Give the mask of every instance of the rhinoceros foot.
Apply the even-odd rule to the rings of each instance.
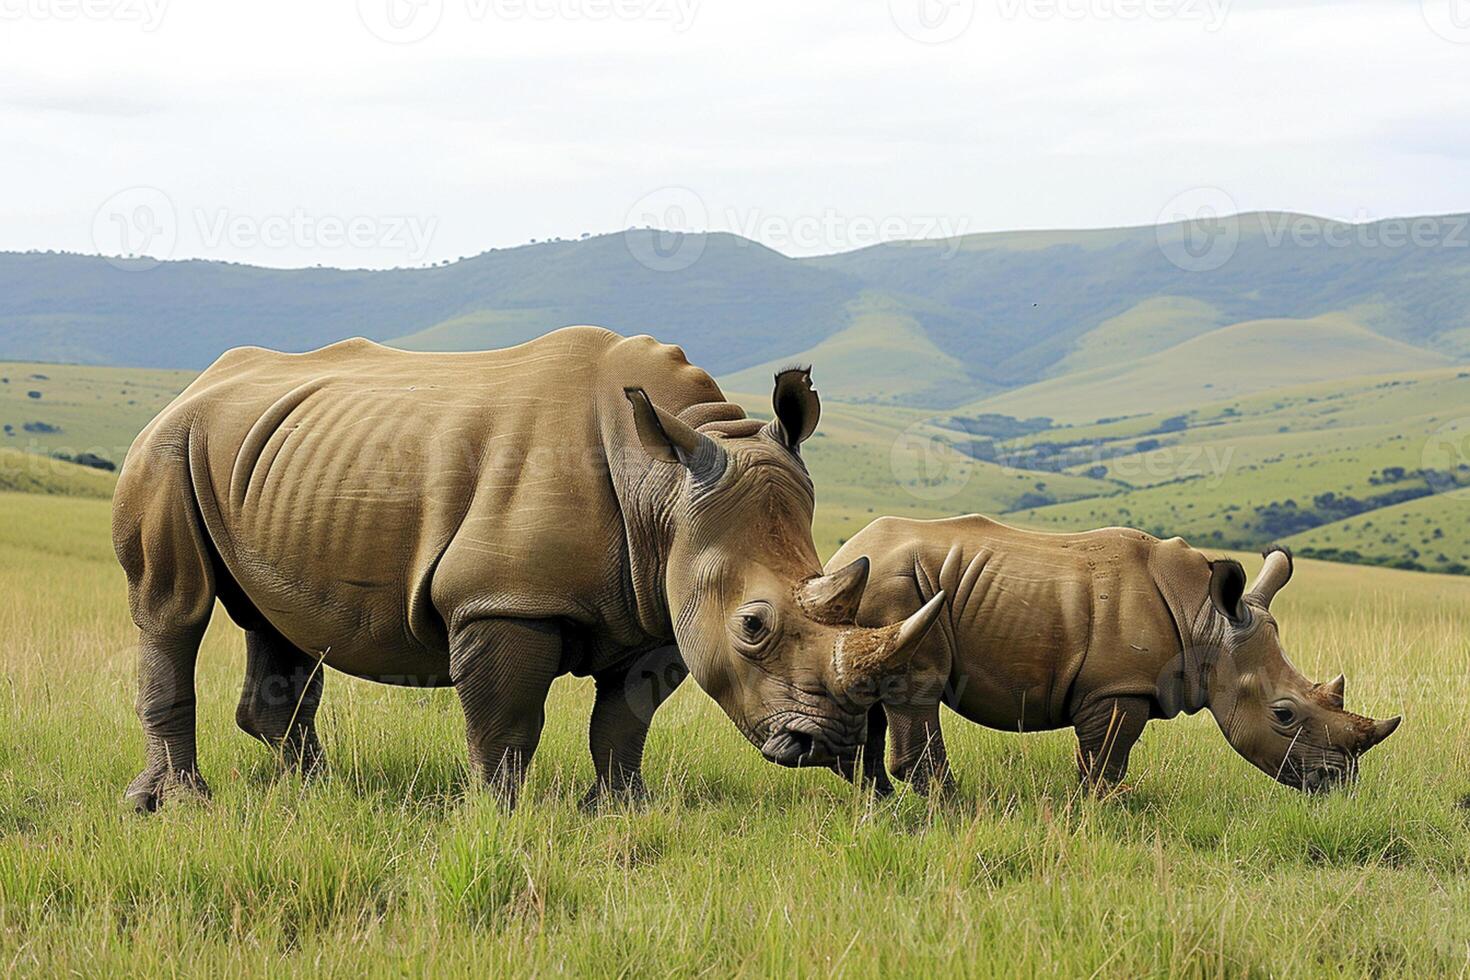
[[[594,813],[618,807],[631,808],[640,808],[645,806],[651,801],[651,794],[640,774],[632,774],[624,779],[620,785],[612,785],[600,780],[596,781],[580,800],[579,807],[583,812]]]
[[[210,790],[202,775],[196,770],[149,769],[143,772],[131,782],[125,793],[124,801],[139,813],[155,813],[162,805],[165,799],[205,801],[210,797]]]

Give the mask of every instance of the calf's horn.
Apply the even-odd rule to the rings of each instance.
[[[1392,734],[1399,726],[1402,720],[1401,715],[1388,719],[1374,722],[1371,729],[1361,745],[1360,752],[1364,752],[1380,743]]]
[[[845,693],[876,682],[905,668],[936,621],[945,601],[945,593],[941,591],[901,623],[875,629],[856,628],[844,631],[839,637],[834,655],[834,670],[839,688]]]

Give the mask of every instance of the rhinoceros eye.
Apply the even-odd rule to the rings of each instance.
[[[1272,713],[1277,723],[1283,726],[1290,726],[1296,723],[1296,713],[1294,709],[1288,705],[1277,705],[1272,708]]]
[[[772,631],[773,611],[767,603],[758,601],[745,605],[732,617],[731,628],[737,642],[737,646],[745,653],[753,656],[759,653],[769,639]]]

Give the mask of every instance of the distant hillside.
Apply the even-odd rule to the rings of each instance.
[[[1453,363],[1449,357],[1378,335],[1341,313],[1302,320],[1276,319],[1246,322],[1215,329],[1157,352],[1057,377],[984,399],[961,410],[969,412],[999,412],[1017,416],[1047,415],[1064,422],[1090,422],[1102,417],[1190,410],[1198,405],[1281,387],[1364,375],[1432,368]]]
[[[939,305],[943,313],[916,312],[928,340],[988,381],[1007,387],[1039,379],[1078,350],[1097,344],[1091,333],[1164,297],[1187,306],[1148,342],[1123,348],[1124,355],[1149,354],[1218,324],[1277,318],[1305,319],[1342,311],[1382,335],[1461,359],[1470,358],[1470,218],[1455,216],[1354,226],[1298,215],[1264,213],[1241,215],[1227,226],[1229,248],[1213,257],[1207,251],[1197,266],[1181,241],[1195,229],[1184,224],[1118,230],[977,235],[950,242],[909,242],[884,245],[812,261],[823,268],[843,272],[874,288]]]
[[[123,270],[96,256],[0,253],[0,358],[200,369],[223,350],[246,342],[299,351],[354,334],[421,350],[500,347],[570,323],[589,322],[682,344],[695,362],[750,388],[755,375],[795,360],[815,361],[819,384],[847,399],[946,409],[1078,371],[1118,370],[1190,341],[1223,355],[1225,340],[1211,348],[1208,337],[1235,325],[1288,320],[1307,326],[1293,341],[1308,362],[1319,352],[1347,370],[1339,325],[1348,321],[1368,336],[1353,345],[1356,374],[1470,359],[1470,222],[1458,216],[1352,226],[1297,215],[1255,214],[1235,218],[1220,266],[1192,272],[1194,252],[1180,250],[1194,226],[989,234],[952,240],[897,243],[799,261],[731,234],[687,236],[676,247],[696,260],[672,272],[648,267],[634,257],[652,251],[653,230],[499,250],[431,269],[377,271],[273,270],[204,261],[167,262],[145,270]],[[1222,355],[1209,367],[1229,391],[1262,366]],[[1397,351],[1385,365],[1374,362],[1386,350]]]
[[[1140,361],[1141,378],[1128,375],[1126,364],[1078,372],[1075,385],[1046,381],[999,397],[1022,400],[1003,408],[1047,407],[1063,418],[1140,397],[1161,407],[1108,420],[1067,422],[1027,412],[1024,418],[980,404],[939,411],[858,401],[863,392],[845,378],[864,369],[896,387],[908,384],[918,359],[935,356],[904,330],[908,325],[880,295],[867,295],[853,311],[857,325],[817,344],[835,382],[824,384],[822,425],[803,452],[817,487],[817,543],[827,553],[879,514],[936,517],[980,511],[1004,520],[1050,528],[1089,528],[1124,523],[1164,536],[1182,535],[1201,547],[1249,549],[1284,540],[1305,556],[1470,574],[1470,366],[1433,367],[1344,377],[1361,344],[1384,362],[1438,357],[1377,336],[1350,322],[1263,321],[1211,333]],[[179,371],[0,362],[0,491],[109,497],[116,477],[108,468],[121,462],[134,435],[193,375]],[[726,392],[758,417],[770,417],[769,364],[726,378]],[[1231,390],[1196,387],[1226,355],[1256,366],[1260,384]],[[1339,360],[1292,355],[1302,337],[1332,334]]]
[[[648,332],[684,345],[695,362],[719,373],[741,369],[782,351],[802,349],[843,328],[842,307],[861,290],[849,277],[796,262],[762,246],[730,235],[709,235],[683,247],[702,250],[698,262],[683,272],[656,271],[637,262],[623,234],[574,242],[558,242],[490,252],[443,267],[417,270],[355,271],[320,269],[285,271],[203,261],[169,262],[129,271],[98,257],[37,254],[0,254],[0,358],[201,369],[224,350],[244,343],[300,351],[354,335],[428,349],[500,347],[573,323],[593,323],[626,333]]]

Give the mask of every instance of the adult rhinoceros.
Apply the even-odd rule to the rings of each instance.
[[[884,724],[892,738],[893,771],[922,790],[932,779],[949,779],[938,709],[943,702],[965,718],[999,730],[1030,731],[1075,727],[1081,776],[1099,789],[1123,779],[1133,747],[1149,720],[1210,709],[1231,746],[1255,766],[1295,789],[1322,790],[1354,777],[1359,757],[1394,731],[1400,719],[1376,721],[1343,710],[1344,679],[1316,685],[1301,675],[1285,656],[1270,604],[1293,573],[1289,551],[1272,548],[1254,587],[1247,593],[1245,572],[1234,559],[1211,560],[1178,538],[1162,541],[1141,531],[1117,527],[1077,534],[1022,531],[976,515],[933,521],[880,517],[854,536],[832,559],[834,566],[860,553],[870,557],[872,579],[860,602],[859,624],[918,609],[937,594],[949,594],[947,609],[913,658],[909,675],[885,689],[883,706],[872,709],[872,733],[865,756],[868,775],[884,789]]]
[[[554,676],[568,672],[596,678],[590,740],[597,776],[589,801],[609,792],[640,793],[639,764],[652,709],[688,668],[753,743],[778,764],[832,764],[860,745],[873,680],[906,660],[938,613],[938,600],[886,629],[852,627],[868,564],[823,575],[812,541],[813,487],[798,452],[817,424],[820,407],[806,370],[778,374],[770,424],[749,420],[679,348],[577,326],[504,351],[412,354],[356,339],[297,356],[248,347],[222,355],[139,435],[126,458],[115,496],[113,535],[140,638],[139,715],[146,736],[147,765],[126,791],[138,808],[153,809],[175,789],[206,790],[196,762],[194,670],[198,646],[217,597],[247,634],[247,671],[236,720],[292,764],[315,768],[321,755],[312,720],[322,692],[321,664],[384,683],[455,687],[465,710],[472,767],[512,803],[542,729],[545,698]]]

